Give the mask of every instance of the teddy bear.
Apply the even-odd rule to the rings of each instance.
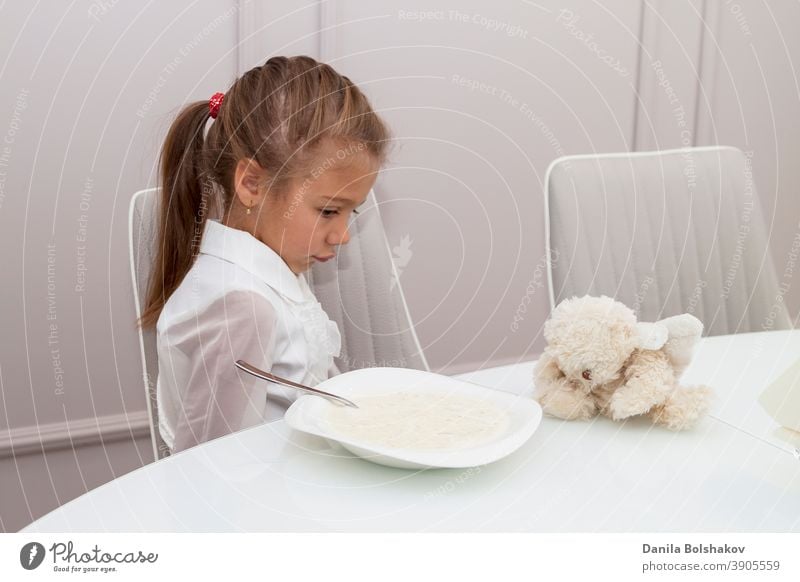
[[[534,370],[535,397],[545,413],[559,418],[588,420],[599,413],[616,421],[644,414],[654,423],[672,430],[690,429],[708,411],[714,393],[708,386],[686,386],[679,384],[679,378],[691,361],[694,347],[703,332],[703,323],[691,314],[676,315],[653,323],[638,322],[633,310],[622,303],[604,295],[599,297],[587,295],[564,300],[556,307],[544,327],[544,335],[547,345]]]

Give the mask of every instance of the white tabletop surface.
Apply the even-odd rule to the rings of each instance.
[[[800,330],[704,338],[685,377],[686,383],[705,382],[719,394],[711,415],[693,430],[677,433],[658,428],[639,418],[620,423],[600,417],[588,422],[571,422],[545,417],[537,431],[523,447],[503,460],[477,468],[413,471],[380,466],[331,448],[325,440],[292,430],[280,420],[217,439],[129,473],[70,502],[29,525],[23,532],[100,531],[356,531],[360,532],[435,531],[624,532],[635,531],[800,531],[800,465],[793,446],[773,436],[776,425],[755,400],[765,386],[800,355]],[[458,377],[530,398],[533,361],[464,374]]]

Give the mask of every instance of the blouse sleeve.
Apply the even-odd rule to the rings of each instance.
[[[181,351],[188,362],[188,373],[181,391],[181,407],[175,432],[174,453],[201,443],[263,422],[266,412],[266,389],[262,381],[235,368],[235,360],[242,359],[267,372],[272,369],[277,327],[276,310],[266,297],[251,291],[237,290],[228,293],[213,302],[201,312],[169,328],[166,333],[171,347]]]

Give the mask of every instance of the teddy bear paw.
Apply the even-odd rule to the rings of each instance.
[[[641,415],[647,413],[652,406],[651,402],[640,395],[630,391],[623,391],[614,393],[609,401],[609,409],[611,414],[611,418],[615,420],[621,420],[632,416]]]
[[[678,431],[692,428],[709,412],[714,395],[713,390],[707,386],[702,385],[698,386],[679,386],[665,403],[651,410],[651,416],[654,422],[671,430]]]

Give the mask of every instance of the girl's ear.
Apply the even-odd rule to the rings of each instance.
[[[248,158],[244,158],[238,161],[235,171],[234,182],[234,190],[240,201],[243,205],[249,207],[259,202],[262,194],[263,185],[266,183],[266,173],[254,159]]]

